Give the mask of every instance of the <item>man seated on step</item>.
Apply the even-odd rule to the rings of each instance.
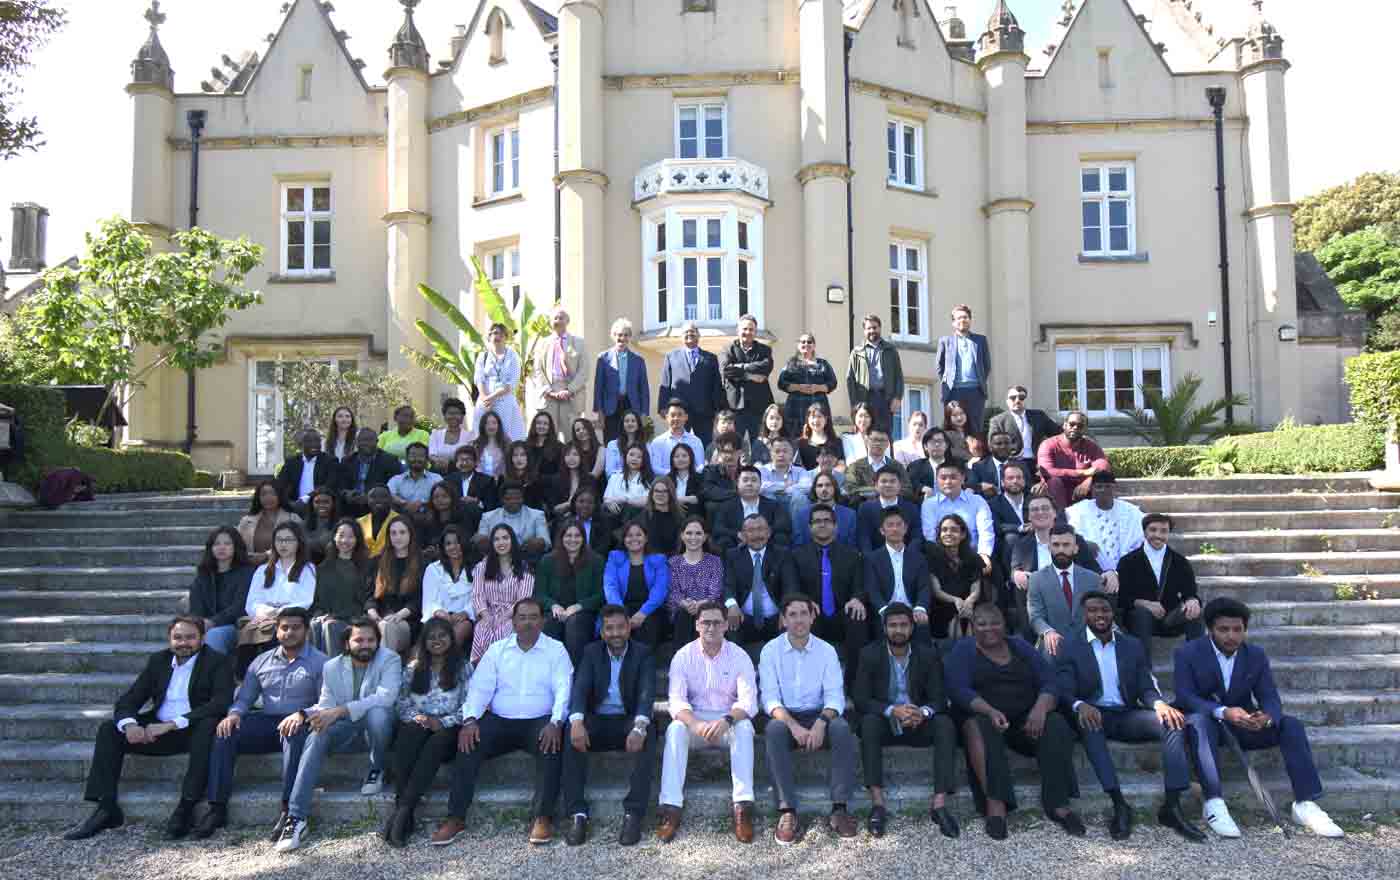
[[[191,829],[193,808],[202,796],[208,776],[210,750],[217,726],[233,697],[232,659],[205,646],[203,618],[178,615],[168,626],[168,648],[150,655],[139,677],[116,702],[112,720],[100,723],[84,796],[98,806],[83,824],[65,835],[66,840],[82,840],[123,824],[124,818],[116,800],[124,756],[128,753],[162,757],[186,753],[190,754],[178,805],[164,827],[167,838],[182,839]],[[148,713],[141,710],[149,701],[154,706]]]
[[[1204,634],[1195,574],[1190,561],[1167,544],[1174,523],[1169,515],[1152,512],[1141,519],[1146,543],[1121,557],[1118,564],[1119,592],[1117,603],[1126,628],[1147,647],[1150,657],[1152,636],[1174,638],[1184,634],[1189,641]]]
[[[569,705],[573,668],[564,644],[542,633],[543,613],[540,601],[527,597],[514,602],[511,617],[514,635],[494,642],[482,656],[470,681],[458,737],[459,754],[455,757],[447,817],[429,841],[434,846],[447,846],[465,831],[465,814],[471,805],[479,772],[486,761],[520,750],[534,756],[534,793],[531,806],[532,821],[528,839],[532,845],[552,842],[555,811],[560,787],[562,733]]]
[[[1150,656],[1141,640],[1114,628],[1114,601],[1101,591],[1089,591],[1081,599],[1086,628],[1074,632],[1062,645],[1057,660],[1057,678],[1062,706],[1076,723],[1084,749],[1100,783],[1114,805],[1109,835],[1116,840],[1126,840],[1131,834],[1133,810],[1123,797],[1107,742],[1161,742],[1166,802],[1158,812],[1158,821],[1193,842],[1204,842],[1206,835],[1188,821],[1181,812],[1180,795],[1191,785],[1184,716],[1164,700],[1152,673]]]
[[[1206,821],[1219,836],[1233,838],[1241,835],[1223,800],[1218,757],[1220,742],[1231,735],[1245,751],[1279,747],[1293,792],[1292,819],[1323,837],[1341,837],[1344,833],[1315,802],[1324,794],[1304,725],[1298,719],[1284,714],[1266,652],[1247,642],[1250,609],[1235,599],[1219,597],[1207,603],[1203,613],[1208,637],[1185,642],[1174,653],[1174,683],[1177,706],[1187,713],[1191,743],[1201,786]]]
[[[395,724],[395,709],[402,679],[402,665],[399,656],[381,645],[378,626],[366,616],[350,620],[346,651],[323,665],[321,692],[317,704],[307,710],[310,729],[290,795],[288,815],[275,851],[288,852],[299,848],[306,837],[313,795],[320,780],[321,769],[327,755],[369,748],[369,770],[360,793],[367,796],[382,792],[383,773]]]
[[[329,658],[308,643],[309,613],[303,608],[285,607],[276,616],[277,647],[258,656],[250,665],[226,717],[218,723],[209,770],[207,792],[209,808],[192,833],[195,838],[205,839],[227,824],[227,809],[233,786],[235,762],[240,754],[282,754],[282,783],[281,810],[272,832],[273,843],[278,841],[288,813],[288,805],[309,730],[307,710],[316,704],[321,692],[323,668]],[[261,699],[261,710],[252,708]]]
[[[1065,512],[1066,520],[1084,540],[1094,543],[1099,547],[1098,561],[1102,569],[1104,591],[1112,595],[1119,591],[1118,567],[1122,556],[1142,546],[1144,542],[1142,521],[1143,511],[1135,505],[1116,497],[1116,478],[1111,471],[1095,472],[1090,481],[1092,497],[1071,505]]]

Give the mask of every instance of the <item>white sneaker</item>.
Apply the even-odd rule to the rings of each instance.
[[[286,853],[300,848],[308,831],[308,823],[306,819],[289,816],[284,826],[281,838],[275,846],[274,851],[280,853]]]
[[[1313,801],[1295,801],[1292,806],[1292,818],[1295,823],[1306,828],[1319,837],[1339,838],[1344,836],[1344,831]]]
[[[1203,812],[1204,819],[1212,830],[1219,836],[1223,838],[1241,838],[1241,832],[1229,813],[1226,803],[1223,798],[1212,798],[1205,802]]]
[[[378,770],[370,770],[360,791],[363,796],[370,796],[380,794],[383,789],[382,773]]]

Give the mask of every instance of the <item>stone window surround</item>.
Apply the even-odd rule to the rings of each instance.
[[[523,139],[520,133],[520,121],[518,116],[511,116],[493,120],[478,129],[480,141],[479,182],[475,204],[490,202],[518,194],[521,190],[521,163],[523,148]],[[495,140],[496,136],[503,136],[504,164],[502,171],[502,188],[497,189],[495,185]],[[512,142],[511,133],[516,136]]]
[[[279,271],[268,279],[280,283],[334,281],[334,219],[335,207],[334,188],[329,175],[278,175]],[[317,220],[331,224],[330,265],[321,269],[314,269],[314,224]],[[293,269],[288,266],[289,224],[299,222],[306,224],[303,240],[304,255],[303,268]],[[313,190],[321,188],[329,189],[330,209],[325,211],[311,210]],[[305,192],[304,210],[299,212],[288,211],[289,192],[298,189]]]
[[[887,287],[880,292],[882,306],[874,311],[882,316],[886,338],[897,345],[926,344],[930,343],[930,284],[929,255],[931,251],[931,236],[924,232],[900,227],[891,227],[882,258],[888,280],[900,279],[900,290],[901,328],[907,327],[908,313],[911,307],[907,300],[907,281],[917,281],[920,285],[919,302],[912,305],[912,310],[920,316],[920,331],[916,334],[896,333],[888,310],[892,307],[887,298]],[[912,273],[905,268],[906,257],[905,248],[917,247],[920,270]],[[892,247],[899,247],[899,270],[889,266],[888,252]]]
[[[925,146],[926,139],[924,130],[926,119],[906,113],[890,110],[887,114],[885,132],[886,174],[886,185],[888,189],[895,189],[922,194],[927,188],[927,164]],[[912,130],[915,136],[914,153],[914,180],[905,181],[903,144],[906,129]],[[892,178],[889,173],[888,162],[890,153],[889,146],[889,136],[892,126],[896,131],[896,173]]]
[[[678,159],[683,158],[681,142],[681,117],[683,110],[696,109],[696,156],[690,158],[705,159],[727,158],[733,154],[730,145],[730,130],[727,95],[723,92],[714,92],[706,93],[701,91],[692,94],[678,93],[674,95],[673,132],[673,156]],[[721,141],[722,140],[720,156],[710,156],[706,151],[705,118],[705,110],[714,107],[720,108]]]
[[[1081,352],[1087,349],[1130,349],[1134,350],[1135,403],[1143,403],[1135,385],[1140,383],[1141,349],[1153,347],[1160,348],[1163,390],[1168,392],[1174,379],[1171,363],[1174,351],[1199,348],[1199,340],[1191,322],[1150,321],[1138,323],[1044,323],[1039,325],[1039,337],[1035,346],[1035,351],[1050,354],[1051,371],[1050,384],[1056,399],[1054,411],[1063,414],[1058,399],[1059,385],[1055,354],[1058,350],[1069,349]],[[1120,417],[1117,410],[1088,410],[1091,418]],[[1079,373],[1076,389],[1084,390],[1083,355],[1079,354],[1076,368]],[[1081,397],[1081,408],[1087,408],[1087,402]]]
[[[1147,254],[1138,252],[1138,238],[1136,172],[1136,154],[1121,155],[1096,154],[1081,156],[1078,168],[1078,190],[1081,205],[1079,255],[1081,263],[1113,262],[1147,262]],[[1113,249],[1111,239],[1109,206],[1110,201],[1127,201],[1127,249]],[[1084,206],[1092,202],[1098,204],[1100,248],[1096,250],[1086,249],[1084,238]],[[1097,194],[1086,193],[1083,188],[1083,174],[1091,169],[1099,172],[1100,188]],[[1109,190],[1109,169],[1126,169],[1126,188],[1119,190]]]

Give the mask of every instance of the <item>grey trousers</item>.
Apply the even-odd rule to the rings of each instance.
[[[855,739],[845,719],[839,716],[827,724],[823,748],[830,750],[829,784],[832,804],[848,804],[855,784],[856,746]],[[766,758],[781,809],[797,810],[799,806],[792,759],[795,742],[786,725],[770,718],[766,730]],[[810,727],[820,715],[821,710],[790,712],[795,720],[804,727]]]

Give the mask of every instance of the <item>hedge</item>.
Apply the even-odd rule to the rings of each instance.
[[[1112,448],[1105,451],[1116,477],[1129,477],[1191,476],[1195,466],[1203,454],[1204,446],[1193,445],[1187,446],[1135,447]]]
[[[1381,352],[1359,355],[1347,360],[1344,373],[1345,381],[1350,388],[1350,399],[1354,420],[1383,429],[1387,426],[1389,418],[1392,414],[1400,415],[1400,352]]]
[[[62,392],[52,388],[21,386],[0,386],[0,401],[14,407],[23,424],[24,440],[24,463],[6,469],[8,478],[35,491],[43,475],[56,468],[75,467],[93,477],[98,492],[173,491],[190,487],[194,481],[194,470],[190,457],[180,452],[145,449],[116,450],[71,445],[66,441],[64,400]]]
[[[1384,466],[1384,430],[1373,425],[1357,423],[1331,425],[1281,427],[1275,431],[1232,438],[1237,445],[1235,464],[1237,473],[1287,474],[1354,472],[1373,470]]]

